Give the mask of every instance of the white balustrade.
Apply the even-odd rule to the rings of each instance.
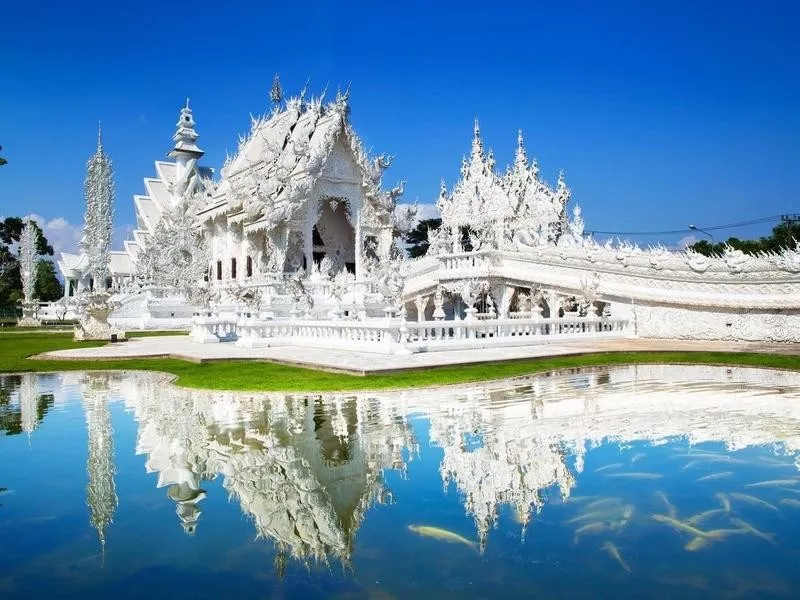
[[[378,319],[362,321],[297,319],[273,319],[250,313],[240,313],[236,318],[222,317],[206,312],[195,316],[191,336],[194,341],[205,343],[237,339],[237,345],[250,348],[286,345],[293,345],[385,353],[391,354],[463,348],[515,346],[536,344],[558,339],[608,337],[622,337],[630,334],[629,320],[593,316],[580,317],[571,315],[560,318],[522,318],[516,315],[512,318],[503,319],[407,322],[401,319]]]

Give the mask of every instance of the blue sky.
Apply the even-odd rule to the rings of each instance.
[[[0,142],[9,164],[0,171],[0,215],[35,213],[59,224],[73,240],[83,212],[82,181],[86,160],[94,149],[97,121],[102,120],[106,147],[114,161],[117,185],[116,221],[121,234],[134,220],[132,195],[143,191],[142,178],[153,175],[153,163],[168,151],[180,105],[190,96],[208,165],[218,169],[253,115],[266,111],[272,74],[279,72],[286,93],[295,94],[309,78],[313,93],[351,84],[352,120],[369,148],[397,156],[385,183],[407,180],[405,201],[433,202],[441,177],[451,186],[456,181],[462,155],[469,150],[473,119],[479,116],[486,145],[494,149],[499,167],[512,160],[518,127],[524,131],[528,148],[552,183],[562,167],[590,229],[605,231],[655,231],[738,222],[800,210],[800,3],[791,1],[551,2],[329,2],[280,3],[49,1],[4,4],[0,26]],[[716,233],[718,237],[764,235],[771,229],[769,224]],[[635,238],[676,244],[681,234]]]

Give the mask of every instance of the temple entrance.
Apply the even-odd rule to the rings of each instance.
[[[325,197],[319,201],[320,211],[320,216],[312,231],[313,247],[312,245],[314,263],[319,265],[324,263],[328,275],[332,276],[344,270],[355,274],[355,231],[350,222],[351,214],[349,203],[346,199]]]

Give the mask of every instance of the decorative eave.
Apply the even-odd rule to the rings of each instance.
[[[199,218],[202,222],[209,220],[225,215],[229,206],[227,200],[223,198],[212,205],[204,208],[197,213]]]

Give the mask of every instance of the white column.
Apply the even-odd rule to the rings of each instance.
[[[363,235],[361,223],[361,211],[360,209],[356,211],[355,220],[355,248],[354,252],[355,256],[355,271],[356,280],[361,279],[363,264],[362,266],[363,243],[362,239]]]
[[[304,235],[304,253],[306,264],[306,273],[310,274],[313,267],[313,230],[314,224],[312,221],[313,217],[316,212],[315,208],[313,205],[314,201],[310,200],[307,206]]]

